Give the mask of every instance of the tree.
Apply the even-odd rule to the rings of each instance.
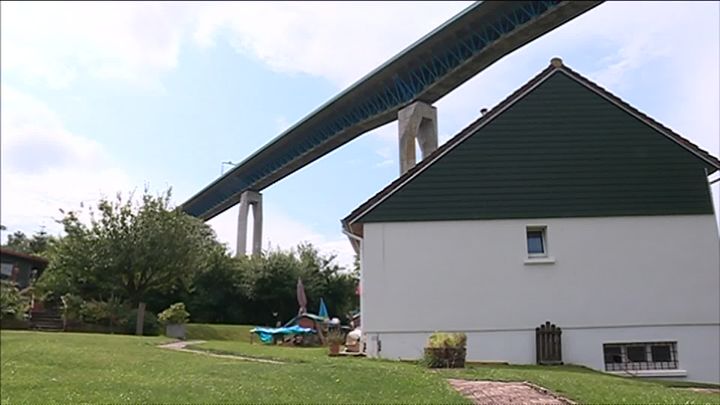
[[[7,243],[4,245],[7,247],[18,252],[43,256],[47,253],[51,245],[55,242],[55,238],[51,236],[43,229],[43,230],[36,232],[30,239],[21,231],[17,231],[12,234],[8,235]]]
[[[358,308],[358,297],[354,294],[358,276],[336,264],[334,256],[322,254],[310,244],[301,244],[296,249],[285,251],[278,249],[264,252],[260,255],[235,258],[226,255],[218,256],[207,270],[196,277],[192,291],[185,300],[194,322],[227,323],[247,323],[259,325],[274,325],[277,320],[284,322],[296,315],[298,311],[296,285],[298,277],[303,278],[310,312],[316,312],[321,298],[325,299],[330,315],[342,318],[350,311]]]
[[[174,299],[185,302],[195,322],[212,323],[224,323],[235,324],[246,323],[250,316],[248,310],[248,292],[246,280],[246,274],[251,270],[241,265],[241,259],[229,256],[226,252],[213,254],[207,269],[196,276],[190,293],[186,296],[179,296],[175,295]],[[166,307],[168,302],[174,302],[168,293],[167,296],[158,297]]]
[[[26,253],[30,253],[30,241],[28,237],[21,231],[16,231],[12,234],[8,235],[7,242],[5,246],[9,248],[18,252]]]
[[[188,290],[196,274],[202,272],[209,263],[208,256],[226,249],[216,241],[211,228],[198,219],[188,216],[180,210],[171,208],[169,203],[170,191],[155,197],[145,192],[139,204],[132,204],[132,197],[124,201],[120,195],[113,201],[102,199],[97,205],[97,212],[91,210],[89,225],[83,223],[76,212],[66,212],[61,222],[66,234],[51,250],[50,264],[38,283],[42,288],[52,290],[55,294],[76,293],[86,299],[106,299],[112,296],[122,296],[135,306],[146,299],[149,294]]]

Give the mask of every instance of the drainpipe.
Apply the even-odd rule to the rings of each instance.
[[[363,239],[354,234],[347,231],[348,230],[343,229],[342,231],[346,236],[359,242],[360,243],[362,243]]]

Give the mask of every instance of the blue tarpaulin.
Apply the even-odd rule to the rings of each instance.
[[[302,334],[306,334],[315,333],[315,330],[310,328],[304,328],[297,325],[287,327],[274,328],[262,327],[258,327],[251,330],[250,332],[258,335],[260,339],[263,343],[272,343],[273,339],[273,336],[279,335]]]

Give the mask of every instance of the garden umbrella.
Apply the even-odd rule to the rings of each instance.
[[[299,314],[302,314],[306,312],[307,300],[305,293],[305,291],[304,286],[300,277],[298,278],[297,287],[297,298],[299,306]]]
[[[328,311],[323,299],[322,297],[320,300],[320,304],[318,314],[321,317],[327,319],[329,318]]]

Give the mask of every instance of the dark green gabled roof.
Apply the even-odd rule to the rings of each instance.
[[[699,214],[713,213],[706,176],[720,168],[718,159],[567,67],[557,59],[552,64],[529,82],[354,211],[343,220],[344,228],[357,235],[362,234],[357,224],[371,222],[595,216]]]

